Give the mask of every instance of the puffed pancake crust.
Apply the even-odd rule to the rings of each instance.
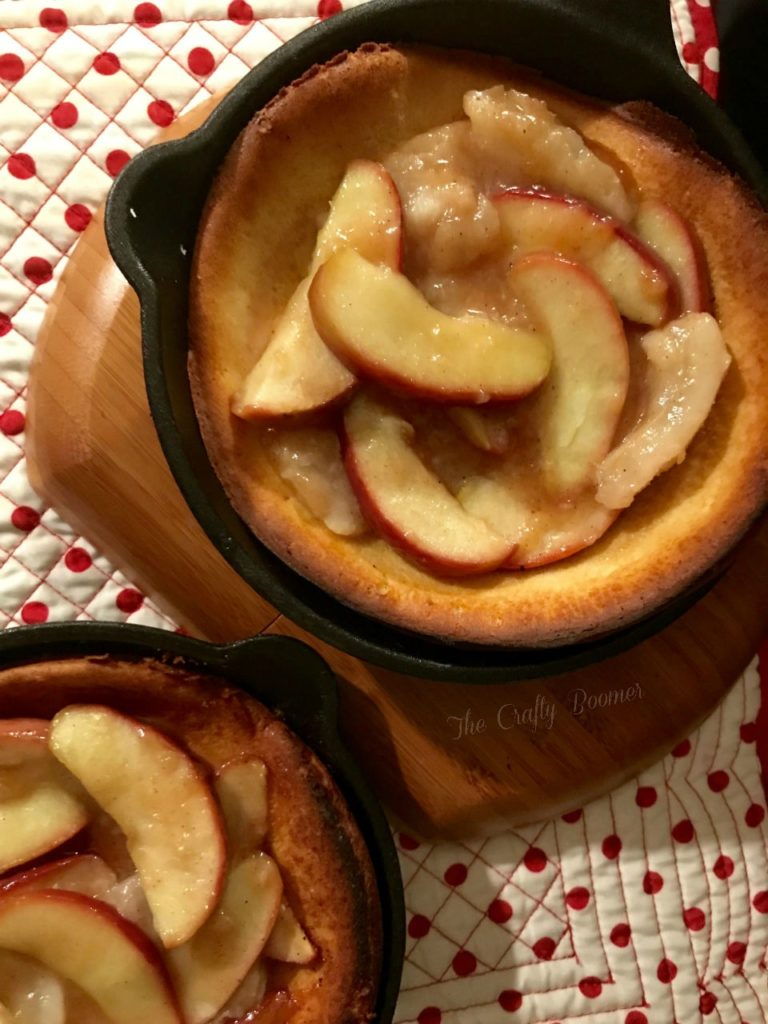
[[[50,718],[66,704],[100,703],[151,724],[173,739],[213,773],[227,763],[255,757],[265,762],[268,774],[269,828],[266,848],[280,868],[288,900],[319,953],[308,966],[271,963],[269,990],[287,989],[297,1006],[290,1024],[359,1024],[371,1020],[380,978],[381,950],[380,906],[373,869],[363,840],[344,800],[320,760],[274,714],[256,700],[220,680],[149,660],[137,662],[110,657],[92,657],[41,663],[0,671],[0,718]]]
[[[586,639],[633,623],[683,591],[729,551],[765,504],[768,487],[768,217],[744,185],[697,148],[685,126],[647,104],[632,103],[614,108],[557,88],[500,60],[459,52],[369,44],[306,73],[256,115],[230,151],[210,195],[200,227],[191,282],[190,377],[197,413],[210,459],[235,509],[262,542],[291,566],[348,605],[391,624],[447,640],[493,645],[551,646]],[[562,121],[577,129],[597,152],[609,154],[644,198],[657,197],[674,207],[697,232],[709,268],[716,316],[733,360],[710,415],[689,448],[685,460],[649,486],[596,545],[561,562],[526,572],[498,572],[461,580],[438,579],[409,562],[384,541],[372,535],[354,539],[338,537],[308,513],[271,466],[257,429],[230,414],[230,398],[266,344],[273,324],[307,269],[318,226],[351,159],[380,160],[405,139],[462,117],[463,93],[499,83],[516,86],[543,98]]]

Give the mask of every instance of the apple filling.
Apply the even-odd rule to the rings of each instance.
[[[263,762],[253,759],[225,764],[215,776],[158,729],[101,705],[70,705],[48,720],[5,720],[0,729],[0,1022],[20,1020],[34,1024],[249,1024],[287,1024],[296,1006],[280,981],[288,970],[313,962],[318,953],[290,905],[278,864],[269,853],[268,776]]]
[[[305,509],[334,533],[351,538],[372,530],[435,575],[457,576],[540,567],[594,545],[638,494],[669,467],[681,461],[708,415],[731,360],[717,322],[709,311],[709,286],[693,230],[669,205],[627,187],[624,173],[533,95],[497,86],[464,95],[465,119],[433,129],[402,144],[381,162],[353,160],[333,199],[307,271],[274,326],[267,346],[232,400],[232,411],[261,430],[274,468]]]

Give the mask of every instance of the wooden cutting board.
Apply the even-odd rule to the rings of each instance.
[[[716,706],[751,658],[765,630],[768,604],[768,528],[757,529],[745,543],[728,573],[706,598],[666,631],[629,652],[599,665],[545,681],[481,686],[422,681],[374,667],[330,648],[294,625],[249,588],[214,549],[187,508],[164,460],[150,416],[142,376],[138,301],[109,256],[100,214],[83,234],[65,270],[41,330],[29,388],[29,469],[38,492],[192,634],[215,641],[229,641],[262,632],[288,634],[305,640],[327,658],[340,678],[343,733],[385,803],[417,833],[467,836],[565,812],[613,788],[665,754]],[[209,110],[200,108],[175,124],[165,137],[191,131]]]

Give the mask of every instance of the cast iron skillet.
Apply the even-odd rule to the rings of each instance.
[[[646,99],[682,119],[696,132],[701,146],[745,178],[768,206],[768,185],[738,132],[726,117],[681,68],[672,37],[668,0],[619,3],[615,0],[373,0],[314,27],[266,58],[232,91],[201,129],[184,139],[146,150],[131,162],[114,185],[107,204],[106,227],[111,253],[140,298],[145,376],[152,415],[169,465],[189,506],[216,547],[247,582],[293,620],[326,641],[368,661],[427,678],[489,683],[541,676],[580,667],[620,652],[667,625],[702,596],[717,574],[717,570],[645,620],[590,643],[544,650],[449,645],[392,627],[351,610],[296,573],[260,544],[234,511],[209,463],[194,413],[187,376],[187,293],[191,259],[200,213],[216,171],[231,145],[257,109],[310,66],[366,41],[423,42],[505,55],[581,92],[616,101]]]
[[[339,737],[337,718],[337,691],[335,679],[323,659],[302,642],[286,637],[258,637],[226,645],[214,645],[150,627],[97,623],[55,624],[7,630],[0,635],[0,669],[45,661],[108,655],[131,661],[147,659],[224,678],[274,710],[323,761],[344,796],[367,845],[375,871],[382,908],[383,936],[383,963],[374,1024],[391,1024],[398,994],[404,953],[404,910],[402,881],[391,833],[378,802],[369,789],[359,769]]]

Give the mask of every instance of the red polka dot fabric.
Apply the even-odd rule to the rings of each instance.
[[[91,5],[54,5],[21,0],[0,10],[0,627],[75,619],[113,619],[175,628],[175,624],[51,509],[45,508],[29,485],[24,459],[27,378],[37,332],[71,247],[87,228],[110,185],[132,157],[189,108],[232,84],[284,41],[320,18],[330,17],[342,5],[313,2],[274,4],[270,18],[247,2],[114,3],[107,10]]]
[[[468,1021],[583,1022],[651,1024],[694,1021],[730,1008],[721,1020],[762,1021],[768,1018],[765,957],[768,940],[768,865],[765,826],[758,809],[766,809],[754,741],[744,742],[744,728],[757,720],[761,701],[758,667],[754,663],[711,719],[660,763],[606,797],[547,822],[472,842],[430,844],[405,831],[396,836],[406,889],[408,916],[407,959],[397,1021],[439,1020],[452,1024]],[[718,772],[728,774],[728,787],[711,786]]]
[[[756,1023],[768,1018],[765,957],[768,940],[768,871],[765,808],[758,757],[768,742],[757,667],[751,666],[713,717],[662,761],[606,798],[540,823],[485,839],[432,843],[401,829],[395,835],[406,892],[407,955],[396,1024],[552,1024],[690,1024],[704,1019]],[[26,384],[37,332],[71,247],[86,229],[113,180],[130,159],[189,108],[230,85],[290,36],[341,11],[343,0],[277,0],[263,5],[239,0],[180,0],[63,5],[21,0],[0,10],[0,625],[7,627],[72,619],[118,620],[177,628],[134,584],[32,492],[25,468]],[[708,0],[673,0],[672,21],[682,62],[703,87],[714,93],[717,77],[717,45]],[[762,663],[768,692],[768,648]]]

